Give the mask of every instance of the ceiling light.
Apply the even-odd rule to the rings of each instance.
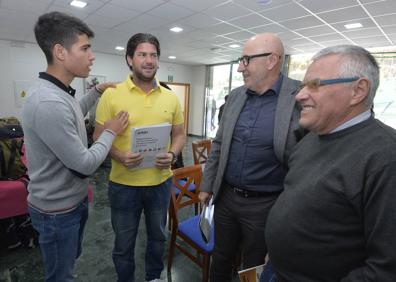
[[[228,46],[231,48],[238,48],[241,46],[237,44],[232,44]]]
[[[75,0],[74,0],[69,4],[72,6],[80,8],[84,8],[87,4],[86,2]]]
[[[115,49],[121,51],[125,50],[125,48],[121,46],[116,46]]]
[[[168,56],[169,59],[176,59],[176,56]]]
[[[183,31],[183,28],[179,27],[175,26],[177,27],[174,27],[170,28],[170,31],[176,32],[177,33]]]
[[[347,29],[352,29],[359,28],[363,27],[361,23],[353,23],[351,24],[347,24],[343,26]]]
[[[262,5],[266,5],[271,3],[273,1],[271,0],[258,0],[257,3]]]

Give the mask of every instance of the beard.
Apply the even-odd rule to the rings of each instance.
[[[145,76],[142,72],[136,71],[134,71],[133,74],[133,76],[137,78],[139,80],[145,82],[151,82],[154,78],[156,74],[156,72],[155,70],[151,76]]]

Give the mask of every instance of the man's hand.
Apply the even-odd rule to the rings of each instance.
[[[143,156],[139,153],[125,152],[120,152],[120,151],[117,153],[116,160],[128,168],[133,168],[139,165],[143,160]]]
[[[108,88],[110,87],[111,88],[116,88],[117,83],[120,83],[118,82],[107,82],[103,83],[95,85],[96,90],[101,94]]]
[[[104,125],[104,129],[108,129],[118,135],[124,131],[127,128],[128,124],[129,114],[126,112],[122,111],[118,113],[114,119],[111,119],[105,122]]]
[[[206,205],[208,204],[210,199],[212,195],[211,193],[205,192],[200,192],[198,196],[199,200],[200,198],[201,203],[205,204]]]
[[[173,159],[173,155],[170,153],[160,153],[156,155],[156,157],[155,166],[159,169],[165,169],[169,168],[171,164]]]

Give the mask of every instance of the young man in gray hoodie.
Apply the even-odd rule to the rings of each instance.
[[[24,131],[30,181],[28,188],[29,192],[28,199],[29,211],[33,225],[39,234],[39,241],[44,263],[46,281],[73,281],[73,270],[75,261],[81,253],[81,247],[83,231],[88,215],[87,196],[88,178],[105,159],[117,134],[123,132],[128,123],[128,114],[122,111],[113,119],[105,122],[105,129],[97,141],[88,149],[84,117],[103,91],[112,84],[100,84],[78,100],[74,98],[75,91],[70,85],[74,77],[87,77],[94,58],[89,40],[94,34],[85,23],[78,19],[58,12],[50,12],[39,17],[34,29],[37,42],[46,57],[48,65],[46,71],[40,73],[38,79],[28,92],[28,97],[22,112],[22,123]]]

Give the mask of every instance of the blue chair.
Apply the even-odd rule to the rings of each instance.
[[[210,257],[214,246],[214,236],[213,232],[210,237],[210,240],[207,244],[203,239],[199,227],[199,215],[194,215],[183,221],[179,220],[179,211],[185,208],[190,208],[192,206],[200,203],[198,196],[199,194],[202,175],[201,165],[194,165],[191,166],[180,168],[173,171],[173,182],[171,194],[171,214],[172,218],[171,237],[168,258],[168,272],[171,271],[175,249],[178,249],[195,263],[202,268],[202,281],[207,282],[209,278]],[[185,243],[185,244],[177,242],[177,238]],[[194,185],[195,189],[191,190]]]
[[[188,185],[187,189],[190,191],[194,191],[196,187],[194,183],[192,183]],[[184,179],[178,179],[177,181],[179,185],[184,186],[186,184],[186,180]],[[180,191],[177,187],[178,186],[174,186],[175,190],[175,192],[177,195],[181,192]]]
[[[212,141],[209,139],[205,139],[203,140],[199,140],[192,142],[192,149],[194,161],[194,164],[205,164],[209,156],[211,149],[211,145]]]

